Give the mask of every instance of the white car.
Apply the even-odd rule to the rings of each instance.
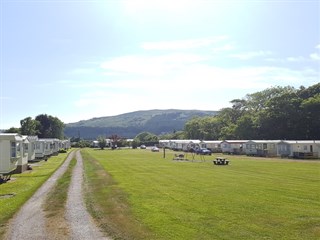
[[[153,152],[159,152],[159,148],[155,147],[152,147],[151,150]]]

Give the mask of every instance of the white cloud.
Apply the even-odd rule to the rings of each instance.
[[[96,69],[94,68],[77,68],[72,70],[68,73],[71,74],[76,74],[74,75],[82,74],[80,75],[87,74],[91,74],[96,73]]]
[[[230,51],[235,49],[235,46],[232,44],[225,44],[225,45],[218,47],[213,48],[213,52],[219,52]]]
[[[137,66],[142,72],[135,71],[135,77],[129,72],[124,73],[120,79],[114,80],[107,80],[87,83],[81,86],[89,89],[98,87],[101,89],[111,89],[114,91],[132,91],[144,93],[158,91],[163,91],[169,94],[175,94],[173,93],[182,88],[185,93],[195,91],[212,92],[218,89],[222,90],[235,89],[261,89],[269,87],[273,85],[278,85],[280,81],[282,85],[299,85],[303,80],[316,78],[316,73],[305,70],[302,71],[289,69],[290,68],[263,66],[257,67],[251,66],[230,68],[213,66],[206,63],[196,62],[185,66],[181,66],[177,69],[171,68],[167,68],[164,72],[151,75],[145,74],[143,66]],[[145,69],[148,73],[150,69]]]
[[[298,57],[287,57],[286,60],[290,62],[302,62],[306,60],[304,57],[300,56]]]
[[[311,55],[310,56],[311,60],[319,61],[320,59],[320,51],[318,51],[314,53],[309,54]],[[315,48],[319,50],[320,50],[320,44],[315,47]]]
[[[169,0],[151,0],[153,1],[147,0],[131,0],[129,1],[121,1],[124,7],[126,12],[135,14],[140,13],[145,13],[149,11],[164,11],[169,12],[167,11],[179,12],[185,9],[185,8],[189,8],[194,7],[194,6],[196,2],[191,0],[177,0],[173,1]]]
[[[312,60],[316,60],[316,61],[320,60],[320,54],[318,53],[312,53],[311,55],[310,53],[310,57]]]
[[[164,75],[169,72],[181,68],[183,68],[187,65],[206,60],[208,57],[194,54],[167,54],[169,55],[153,56],[146,56],[138,55],[119,57],[105,62],[101,64],[101,69],[107,70],[106,74],[123,73],[127,73],[144,75],[151,76],[160,76]]]
[[[241,82],[250,81],[252,85],[261,79],[265,79],[266,83],[276,79],[276,76],[281,76],[285,79],[296,79],[284,77],[284,74],[298,76],[301,71],[292,70],[285,68],[264,66],[256,67],[240,67],[226,68],[214,66],[214,63],[209,63],[212,59],[208,56],[197,54],[166,54],[168,55],[154,56],[141,56],[135,55],[131,56],[119,57],[103,63],[100,65],[109,74],[118,73],[122,73],[122,80],[127,79],[128,83],[130,78],[134,78],[129,74],[135,74],[134,81],[135,83],[144,82],[146,78],[149,82],[152,79],[164,81],[164,82],[169,81],[173,84],[176,80],[180,84],[182,80],[177,80],[178,79],[184,79],[184,82],[189,81],[193,82],[196,81],[200,83],[204,81],[208,84],[212,83],[212,81],[220,81],[220,85],[226,83],[227,85]],[[259,51],[243,54],[242,56],[238,55],[237,57],[244,59],[260,56],[265,56],[271,54],[271,52]],[[294,61],[303,60],[302,56],[297,58],[288,58],[287,61]]]
[[[272,55],[272,52],[270,51],[255,51],[253,52],[247,52],[235,54],[231,54],[229,55],[230,57],[242,60],[248,60],[258,57],[266,57]]]
[[[73,103],[78,112],[74,114],[75,119],[87,119],[93,116],[97,117],[102,116],[109,116],[137,110],[178,108],[183,109],[196,109],[219,110],[220,108],[228,106],[228,101],[236,98],[240,98],[251,92],[259,91],[275,85],[290,85],[298,87],[307,83],[314,83],[318,81],[318,72],[313,69],[297,70],[282,67],[266,66],[255,66],[221,67],[210,65],[210,61],[201,61],[200,57],[183,58],[179,57],[171,58],[172,55],[163,55],[155,62],[156,57],[136,56],[129,56],[108,61],[105,65],[100,65],[112,72],[121,70],[121,77],[117,78],[108,75],[103,79],[75,83],[80,89],[79,98]],[[166,70],[161,73],[151,73],[146,65],[150,61],[162,65],[160,66],[171,66],[162,68]],[[131,67],[123,65],[124,61],[134,65],[137,69],[133,71]],[[171,67],[184,60],[187,64],[181,64],[178,69]],[[151,69],[161,69],[157,65]],[[88,109],[84,113],[81,109]],[[69,122],[74,121],[70,119]]]
[[[170,41],[152,42],[148,42],[142,43],[141,47],[146,50],[174,50],[191,49],[196,48],[207,47],[215,43],[220,42],[227,39],[229,37],[225,36],[215,36],[217,37],[205,38],[194,39],[182,40]]]
[[[106,77],[109,80],[97,82],[90,82],[87,86],[106,88],[136,90],[148,92],[153,90],[156,85],[156,90],[162,90],[168,92],[173,92],[177,89],[183,88],[187,92],[191,92],[195,90],[201,90],[205,92],[209,92],[218,89],[261,89],[269,87],[273,85],[287,85],[298,85],[306,79],[311,80],[317,78],[317,74],[304,70],[295,70],[283,67],[263,66],[217,67],[209,56],[205,56],[193,54],[169,54],[158,56],[128,56],[116,58],[101,64],[102,69],[107,70]],[[272,54],[268,52],[257,52],[251,55],[260,56]],[[108,77],[114,73],[119,74],[116,79],[110,80]],[[300,57],[296,59],[286,59],[290,61],[301,60]]]
[[[279,59],[271,58],[274,54],[270,51],[260,51],[231,54],[235,48],[234,44],[225,41],[226,37],[176,41],[145,43],[141,46],[146,50],[171,50],[175,49],[180,51],[172,53],[161,52],[156,55],[151,55],[151,51],[146,51],[139,55],[120,56],[101,63],[98,69],[75,69],[73,73],[91,73],[95,76],[90,80],[81,78],[77,81],[73,81],[70,85],[79,92],[79,99],[74,104],[82,117],[89,116],[108,116],[141,109],[163,109],[167,108],[196,109],[212,109],[217,110],[227,105],[226,101],[243,97],[248,93],[262,90],[275,85],[289,85],[298,87],[302,85],[318,82],[319,73],[313,69],[298,70],[289,68],[290,64],[294,62],[311,61],[305,57],[291,57]],[[270,66],[257,66],[255,62],[250,66],[250,60],[258,57],[262,57],[269,60]],[[231,62],[230,57],[243,60],[247,60],[245,65],[240,65],[239,60],[227,65],[222,65],[220,60]],[[80,110],[86,107],[91,111],[85,114]],[[317,54],[309,57],[318,58]],[[270,63],[275,60],[277,65]]]

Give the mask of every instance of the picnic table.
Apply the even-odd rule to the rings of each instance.
[[[214,165],[228,165],[229,164],[229,160],[224,158],[218,157],[217,156],[216,160],[213,160]]]
[[[185,155],[183,154],[175,154],[173,160],[185,160],[185,157],[184,159]]]

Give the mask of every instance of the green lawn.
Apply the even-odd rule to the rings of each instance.
[[[162,153],[153,153],[149,150],[101,150],[87,149],[82,151],[88,161],[88,154],[97,160],[111,177],[117,188],[123,191],[125,197],[130,207],[130,218],[135,220],[151,232],[147,239],[288,239],[292,240],[297,239],[320,239],[320,161],[299,161],[245,157],[227,156],[231,162],[231,166],[217,166],[212,163],[214,156],[205,157],[206,162],[200,162],[200,158],[196,156],[195,161],[173,161],[173,152],[167,151],[165,160]],[[111,186],[106,183],[106,191]]]
[[[53,156],[49,158],[47,162],[43,161],[35,164],[32,171],[27,171],[21,174],[16,174],[12,175],[11,180],[6,183],[0,185],[0,239],[4,232],[7,222],[19,209],[35,192],[54,172],[63,162],[67,158],[67,153],[61,153],[57,156]],[[14,196],[9,198],[2,197],[8,194],[14,194]]]

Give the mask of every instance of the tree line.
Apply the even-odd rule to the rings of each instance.
[[[44,114],[40,114],[33,119],[32,117],[27,117],[24,119],[20,121],[21,128],[17,128],[13,127],[5,131],[7,133],[18,133],[24,135],[33,136],[37,135],[40,138],[51,138],[64,139],[64,124],[59,118],[51,116],[51,115]]]
[[[298,89],[290,86],[284,87],[273,87],[262,91],[247,95],[241,99],[235,99],[231,101],[232,107],[222,109],[219,114],[213,117],[194,118],[186,123],[183,132],[183,137],[187,139],[217,140],[232,139],[253,139],[257,140],[270,139],[298,139],[303,140],[320,139],[320,82],[308,88],[302,86]]]

